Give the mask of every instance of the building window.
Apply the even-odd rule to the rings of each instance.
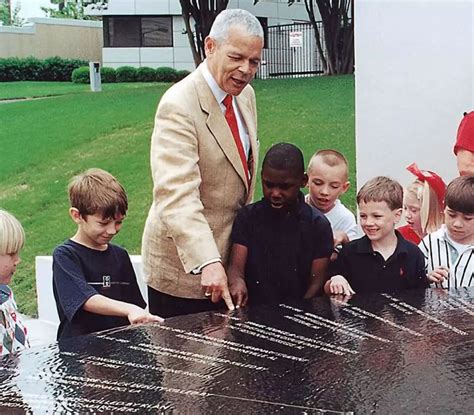
[[[172,16],[103,16],[104,47],[173,47]]]

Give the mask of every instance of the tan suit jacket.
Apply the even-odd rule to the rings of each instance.
[[[252,176],[250,188],[232,134],[218,103],[199,68],[171,88],[163,95],[157,109],[151,147],[151,166],[154,186],[153,201],[145,226],[142,248],[142,257],[145,282],[155,290],[181,298],[205,298],[200,285],[200,276],[189,273],[210,259],[220,257],[226,266],[230,249],[230,233],[238,209],[251,202],[255,185],[258,149],[256,126],[256,110],[255,95],[251,86],[247,86],[236,99],[249,133],[252,158],[249,166]]]

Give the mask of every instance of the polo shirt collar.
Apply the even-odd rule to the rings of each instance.
[[[369,238],[365,234],[359,241],[357,248],[357,252],[361,254],[370,254],[374,253],[374,251]],[[398,256],[401,254],[408,254],[408,250],[407,245],[408,243],[396,229],[395,232],[397,239],[397,245],[395,250],[392,256],[394,255]]]

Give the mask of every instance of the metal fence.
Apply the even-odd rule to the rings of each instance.
[[[257,78],[263,79],[276,77],[281,78],[288,78],[319,75],[323,73],[323,66],[316,45],[314,29],[311,23],[296,23],[287,25],[269,26],[266,47],[263,51],[262,63],[257,74]],[[318,28],[321,38],[321,43],[324,49],[324,35],[322,22],[317,22]]]

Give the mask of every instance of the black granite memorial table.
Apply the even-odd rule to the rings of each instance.
[[[313,301],[247,308],[231,313],[204,313],[168,319],[164,324],[134,326],[77,338],[42,348],[33,348],[14,357],[3,359],[0,366],[0,413],[162,413],[222,414],[275,413],[289,414],[340,413],[418,414],[423,413],[474,413],[474,357],[473,353],[474,289],[464,289],[451,292],[440,290],[410,291],[399,294],[356,295],[347,302],[334,298],[318,298]]]

